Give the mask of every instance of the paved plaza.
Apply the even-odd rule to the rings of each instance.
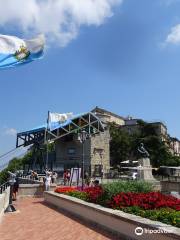
[[[59,212],[54,209],[49,207],[45,205],[42,198],[38,198],[26,197],[27,198],[22,198],[13,204],[16,207],[17,211],[13,213],[8,213],[4,216],[0,225],[0,239],[3,240],[60,240],[99,240],[118,239],[100,230],[95,228],[91,226],[88,226],[81,221],[74,219]]]

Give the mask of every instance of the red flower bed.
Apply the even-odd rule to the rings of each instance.
[[[96,203],[99,197],[101,197],[103,193],[103,190],[101,186],[96,186],[98,187],[89,187],[85,189],[84,188],[84,192],[86,192],[88,196],[88,200],[91,202]]]
[[[95,203],[96,203],[99,197],[103,194],[103,190],[102,187],[98,186],[96,187],[88,187],[83,190],[87,195],[88,201]],[[66,194],[70,192],[76,192],[74,191],[78,192],[77,191],[81,192],[81,188],[77,187],[72,187],[66,186],[64,187],[57,187],[55,190],[55,192],[63,194]]]
[[[166,207],[172,208],[176,210],[180,210],[180,200],[172,196],[168,196],[164,195],[159,192],[139,193],[133,193],[129,192],[131,193],[121,193],[113,197],[112,202],[111,200],[110,206],[113,208],[122,208],[132,206],[138,206],[144,209],[156,209]]]
[[[72,187],[66,186],[68,187],[58,187],[54,190],[55,192],[64,194],[68,192],[77,191],[77,187]]]
[[[122,192],[113,197],[109,204],[108,205],[109,207],[117,209],[121,209],[126,207],[137,206],[143,209],[148,209],[150,210],[162,208],[171,208],[180,211],[180,199],[178,199],[172,196],[168,196],[160,193],[160,192],[138,193],[130,192],[126,193]],[[83,190],[87,195],[87,200],[90,202],[97,203],[101,203],[101,200],[105,198],[104,192],[102,187],[101,186],[97,186],[95,187],[88,187]],[[72,187],[66,186],[64,187],[59,187],[55,189],[55,192],[63,194],[66,194],[70,192],[81,192],[81,188],[79,187]]]

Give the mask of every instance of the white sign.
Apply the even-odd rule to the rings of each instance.
[[[71,173],[70,182],[72,182],[73,184],[73,182],[77,183],[79,180],[81,176],[81,168],[71,168]]]

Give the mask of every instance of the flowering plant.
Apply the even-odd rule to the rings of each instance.
[[[137,215],[154,220],[157,220],[175,226],[180,227],[179,216],[180,218],[180,200],[172,196],[162,194],[159,192],[152,192],[150,185],[144,185],[144,183],[129,184],[121,183],[114,183],[100,186],[90,187],[84,188],[82,191],[81,187],[71,187],[67,186],[61,187],[57,187],[55,190],[56,193],[64,194],[81,199],[82,200],[91,202],[115,209],[119,209],[125,212],[131,213]]]
[[[177,210],[180,210],[180,200],[172,196],[168,196],[164,195],[159,192],[139,193],[134,193],[130,192],[128,193],[122,193],[118,194],[112,198],[112,200],[110,203],[110,207],[118,209],[123,209],[124,207],[137,206],[143,209],[155,209],[167,207]]]
[[[77,191],[77,187],[72,187],[66,186],[68,187],[57,187],[54,191],[57,193],[65,194],[69,192]]]
[[[87,194],[88,201],[95,203],[97,203],[98,199],[102,196],[103,192],[103,190],[101,186],[97,186],[95,187],[89,187],[85,189],[84,190],[85,194],[86,192]]]

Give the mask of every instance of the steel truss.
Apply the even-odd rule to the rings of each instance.
[[[93,113],[89,112],[84,114],[77,117],[73,118],[66,124],[64,124],[57,128],[53,130],[48,129],[47,127],[43,127],[28,131],[19,133],[17,135],[16,147],[27,146],[31,145],[32,144],[37,143],[41,144],[49,142],[53,142],[57,140],[70,134],[77,134],[83,130],[84,130],[90,135],[99,133],[104,131],[104,127],[102,123],[98,117]]]

